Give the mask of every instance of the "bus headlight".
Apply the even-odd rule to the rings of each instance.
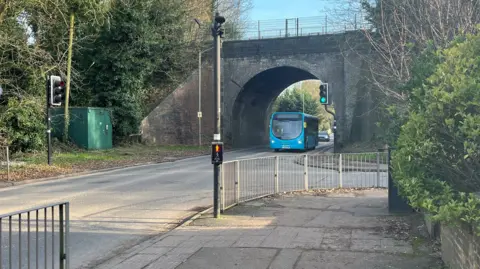
[[[298,140],[298,144],[302,144],[302,141],[300,140]]]
[[[276,141],[272,140],[271,139],[271,143],[274,143]]]

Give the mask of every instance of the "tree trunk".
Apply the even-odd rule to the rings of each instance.
[[[64,119],[64,128],[63,141],[66,143],[68,140],[70,118],[69,111],[69,99],[70,93],[71,71],[71,64],[72,58],[73,44],[74,24],[75,14],[72,12],[70,15],[69,39],[68,51],[67,68],[67,77],[66,86]]]

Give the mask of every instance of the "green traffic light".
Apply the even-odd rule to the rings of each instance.
[[[326,103],[326,98],[325,97],[321,97],[320,102],[322,103]]]

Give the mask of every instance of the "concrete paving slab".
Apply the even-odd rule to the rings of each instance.
[[[283,249],[278,253],[277,257],[276,255],[268,268],[269,269],[293,269],[295,268],[295,264],[303,251],[296,249]]]
[[[352,252],[336,251],[314,251],[304,251],[300,259],[294,269],[330,269],[328,268],[349,269],[421,269],[432,269],[429,257],[408,257],[398,256],[376,253]]]
[[[160,241],[151,246],[156,247],[176,247],[182,243],[192,238],[194,236],[182,235],[169,235]]]
[[[229,247],[235,243],[240,237],[240,235],[219,235],[221,236],[216,236],[210,241],[209,241],[202,246],[206,247]]]
[[[177,247],[182,248],[191,248],[199,246],[202,246],[209,242],[214,240],[217,237],[213,235],[197,235],[192,237],[189,240],[185,241],[184,241]]]
[[[204,248],[178,267],[176,269],[232,269],[259,268],[266,269],[279,250],[275,249],[259,248]]]
[[[296,236],[297,236],[298,232],[294,227],[277,227],[263,242],[261,246],[263,247],[272,248],[287,248],[291,243]]]
[[[352,229],[344,228],[324,228],[324,236],[325,238],[336,239],[350,239],[352,235]]]
[[[121,269],[142,268],[144,267],[153,261],[159,258],[160,255],[154,254],[141,254],[139,253],[134,255],[128,259],[119,264],[117,264],[115,268]]]
[[[276,225],[277,220],[275,216],[264,217],[260,217],[240,215],[225,215],[218,219],[214,219],[211,213],[205,216],[194,221],[195,225],[202,226],[207,226],[212,227],[217,226],[217,227],[240,226],[248,226],[246,227],[255,226],[259,226]]]
[[[158,256],[160,256],[169,252],[174,248],[166,247],[157,247],[153,246],[153,247],[145,249],[139,252],[141,254],[154,254]]]
[[[116,259],[107,266],[96,268],[107,269],[114,268],[147,269],[209,269],[222,268],[276,269],[324,268],[361,269],[378,269],[391,268],[395,269],[436,268],[441,262],[440,255],[431,248],[432,244],[427,237],[421,240],[423,245],[419,247],[416,239],[415,249],[423,249],[423,252],[414,251],[413,244],[407,236],[416,216],[402,217],[386,214],[385,205],[388,197],[385,190],[381,196],[377,190],[373,190],[373,194],[363,191],[352,193],[350,198],[292,194],[282,197],[260,199],[252,203],[237,206],[228,211],[219,219],[213,219],[211,215],[205,215],[186,226],[178,228],[164,236],[156,239],[151,239],[148,243],[127,252],[130,256],[120,255],[121,259]],[[423,233],[411,235],[412,240]]]
[[[131,269],[141,268],[142,269],[173,269],[187,260],[188,258],[201,249],[198,245],[197,247],[180,248],[175,248],[160,257],[149,264],[148,266],[144,267],[135,266],[130,268]]]
[[[353,229],[351,235],[352,240],[359,239],[371,239],[375,240],[375,239],[379,240],[383,238],[384,238],[384,236],[380,231],[376,230],[371,230],[357,229]]]
[[[304,210],[292,209],[284,209],[284,211],[280,213],[282,214],[277,214],[273,217],[276,217],[275,225],[284,226],[302,226],[302,225],[311,221],[317,217],[319,213],[317,210],[303,209]]]

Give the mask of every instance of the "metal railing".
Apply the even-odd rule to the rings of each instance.
[[[224,40],[254,40],[272,38],[303,36],[333,34],[369,28],[370,24],[364,19],[362,14],[353,14],[347,18],[340,19],[336,16],[321,16],[297,18],[270,20],[249,21],[240,25],[233,24],[226,24],[224,28]]]
[[[0,180],[5,180],[9,181],[10,179],[10,168],[11,162],[10,164],[9,147],[7,146],[0,146]]]
[[[371,153],[357,153],[312,155],[278,156],[224,162],[221,167],[220,207],[222,211],[239,203],[283,192],[322,189],[345,188],[367,188],[371,187],[388,188],[388,166],[387,153],[381,152],[373,152]]]
[[[68,269],[70,260],[69,251],[69,202],[63,202],[11,213],[0,216],[0,269],[26,268],[63,269]]]

